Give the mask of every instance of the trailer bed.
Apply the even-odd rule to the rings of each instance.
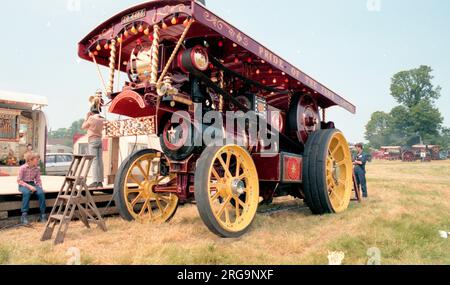
[[[22,194],[18,191],[17,178],[16,176],[8,176],[6,177],[0,177],[0,196],[11,195],[19,195]],[[58,193],[64,181],[64,177],[56,176],[42,176],[43,188],[46,193]]]
[[[17,177],[13,176],[9,176],[5,177],[0,177],[0,229],[9,226],[18,224],[20,220],[22,202],[21,201],[22,197],[17,185]],[[114,215],[119,212],[112,201],[113,195],[113,185],[105,185],[104,188],[91,191],[94,200],[103,216],[108,215]],[[65,177],[57,176],[42,176],[43,187],[46,194],[47,211],[49,212],[53,206],[60,189],[64,182]],[[30,204],[30,217],[31,221],[37,220],[39,211],[39,204],[36,197],[32,197]]]

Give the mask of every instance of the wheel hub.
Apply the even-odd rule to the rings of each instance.
[[[245,193],[245,185],[243,181],[238,179],[234,179],[231,183],[231,191],[234,196],[239,196]]]
[[[153,198],[155,197],[155,193],[153,191],[155,184],[153,182],[147,181],[145,182],[144,182],[142,187],[143,189],[143,190],[142,194],[143,198],[148,199]]]
[[[332,172],[332,176],[334,181],[337,185],[339,184],[340,170],[335,161],[333,160]]]

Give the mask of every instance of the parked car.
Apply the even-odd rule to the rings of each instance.
[[[73,158],[73,154],[65,153],[51,153],[46,155],[46,174],[48,175],[59,176],[65,176],[68,171],[69,171],[71,163]]]

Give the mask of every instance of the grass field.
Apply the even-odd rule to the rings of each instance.
[[[54,247],[51,242],[39,242],[43,227],[35,224],[32,229],[26,228],[12,229],[0,232],[0,264],[65,264],[69,257],[67,253],[69,248],[76,247],[81,251],[81,264],[327,264],[329,251],[341,251],[345,253],[344,264],[366,264],[368,260],[368,249],[375,247],[381,251],[381,264],[450,264],[450,239],[444,239],[439,236],[438,230],[450,231],[450,162],[415,163],[385,162],[376,161],[368,166],[369,200],[363,204],[353,203],[347,212],[340,215],[312,216],[301,202],[288,201],[283,203],[298,203],[299,208],[270,215],[258,215],[250,232],[242,238],[230,240],[220,239],[209,232],[200,220],[195,206],[187,206],[180,209],[173,221],[164,225],[143,225],[125,222],[118,218],[107,219],[108,232],[104,233],[97,229],[84,229],[80,223],[72,224],[66,237],[66,244]]]

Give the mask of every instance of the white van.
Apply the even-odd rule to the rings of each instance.
[[[73,159],[73,154],[65,153],[49,153],[47,154],[46,155],[46,174],[50,176],[65,176],[69,170]]]

